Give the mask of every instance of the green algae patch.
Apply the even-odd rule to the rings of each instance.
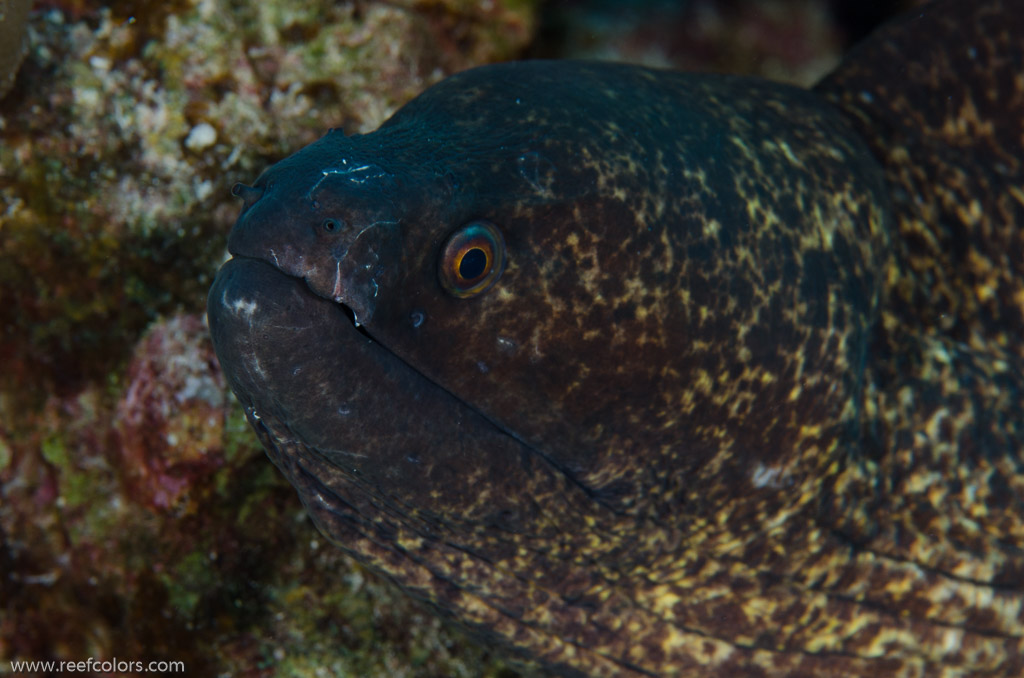
[[[41,446],[41,456],[49,463],[62,468],[66,466],[68,458],[67,452],[63,441],[56,435],[50,435],[43,440]]]
[[[186,618],[194,617],[205,592],[214,588],[217,584],[217,574],[210,566],[210,555],[196,552],[186,556],[178,562],[172,570],[162,573],[160,578],[168,592],[168,603],[179,614]]]
[[[10,465],[12,458],[11,447],[5,442],[3,438],[0,438],[0,472],[2,472]]]

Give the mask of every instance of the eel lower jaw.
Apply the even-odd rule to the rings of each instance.
[[[212,286],[208,302],[208,317],[214,346],[230,386],[249,413],[254,429],[278,421],[278,437],[303,441],[314,454],[306,463],[324,463],[347,473],[353,465],[338,466],[338,457],[324,452],[337,448],[377,456],[378,450],[366,450],[362,432],[388,430],[406,406],[408,413],[432,407],[421,431],[442,438],[435,441],[436,449],[452,450],[452,436],[465,434],[465,417],[475,417],[496,445],[530,451],[600,504],[600,495],[580,481],[578,474],[557,464],[536,441],[528,440],[434,380],[374,336],[371,330],[356,323],[356,309],[315,292],[302,277],[288,274],[263,257],[236,256],[223,264]],[[442,401],[465,408],[450,424],[452,433],[441,433],[445,412],[437,409]],[[399,452],[384,453],[393,472],[407,462],[404,438]],[[288,466],[288,449],[274,453],[276,464],[294,476],[295,469]],[[275,445],[269,434],[261,437],[268,449]]]

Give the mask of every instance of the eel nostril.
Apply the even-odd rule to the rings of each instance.
[[[248,208],[262,197],[264,189],[251,186],[241,183],[235,183],[231,189],[231,195],[242,198],[244,202],[244,209]]]

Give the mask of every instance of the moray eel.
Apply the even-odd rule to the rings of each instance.
[[[565,676],[1024,676],[1024,317],[1024,2],[946,0],[919,10],[875,34],[812,91],[749,78],[682,73],[605,63],[529,62],[493,65],[457,74],[422,93],[371,134],[350,136],[335,130],[233,191],[245,202],[208,301],[210,328],[225,375],[271,459],[291,481],[319,529],[340,547],[493,644]]]

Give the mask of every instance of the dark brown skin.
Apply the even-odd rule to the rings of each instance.
[[[503,64],[458,74],[422,94],[371,135],[347,137],[336,131],[271,168],[238,194],[246,201],[209,300],[210,327],[225,373],[274,463],[290,478],[320,529],[347,551],[494,642],[569,676],[891,676],[1019,675],[1024,669],[1024,407],[1024,286],[1022,158],[1024,2],[945,2],[871,40],[813,93],[761,81],[572,62]],[[482,220],[496,226],[507,264],[492,286],[467,296],[442,284],[447,239]],[[964,105],[999,90],[962,130]],[[943,56],[954,41],[971,61]],[[905,64],[898,77],[884,71],[900,58]]]

